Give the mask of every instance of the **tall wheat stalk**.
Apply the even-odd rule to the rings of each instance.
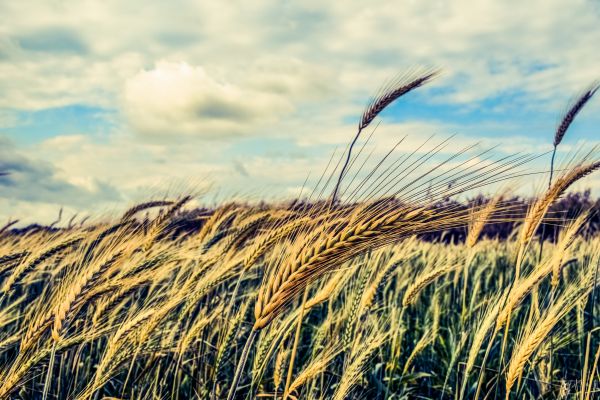
[[[506,398],[509,398],[511,390],[515,383],[520,383],[523,371],[528,360],[558,322],[592,289],[590,274],[586,274],[589,275],[581,282],[575,282],[559,300],[547,310],[543,317],[524,334],[520,341],[516,345],[508,365],[508,369],[506,375]]]
[[[580,95],[571,105],[563,116],[555,132],[553,143],[553,148],[550,165],[549,188],[550,188],[552,181],[554,170],[554,162],[556,153],[558,146],[562,141],[568,129],[576,117],[586,104],[594,95],[600,86],[597,83],[593,84]]]
[[[529,210],[522,227],[519,241],[519,245],[515,270],[515,279],[519,278],[524,256],[528,246],[537,229],[552,203],[566,191],[573,183],[600,168],[600,162],[589,162],[579,164],[572,168],[557,179],[545,193],[542,197],[535,202]]]
[[[429,71],[418,74],[416,73],[410,73],[399,77],[383,87],[367,106],[364,111],[359,122],[357,132],[354,137],[348,148],[347,155],[341,170],[332,195],[332,202],[336,201],[341,183],[344,177],[351,158],[353,148],[359,138],[362,131],[369,126],[376,117],[387,107],[402,96],[415,89],[425,84],[439,74],[439,71]]]

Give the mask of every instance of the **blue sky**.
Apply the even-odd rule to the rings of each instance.
[[[178,0],[171,2],[65,0],[41,1],[7,1],[0,3],[0,142],[0,166],[12,174],[0,181],[0,219],[21,218],[23,223],[53,220],[62,206],[66,215],[103,215],[121,210],[136,201],[193,191],[201,202],[209,203],[231,198],[258,199],[285,199],[297,195],[308,175],[308,186],[315,183],[334,151],[341,151],[352,136],[364,104],[384,81],[417,66],[442,68],[442,75],[431,84],[401,99],[381,116],[380,125],[367,146],[376,161],[402,136],[409,135],[397,152],[410,152],[432,133],[438,141],[456,134],[441,156],[478,141],[479,149],[494,146],[497,157],[518,152],[538,154],[549,150],[557,121],[571,99],[600,77],[600,2],[587,0],[561,1],[406,1],[342,2],[261,0],[222,2]],[[600,100],[594,98],[576,121],[560,148],[559,161],[598,141]],[[543,187],[541,175],[519,184],[525,194]],[[579,188],[600,186],[600,180],[590,176]],[[531,169],[544,170],[547,159],[533,162]]]

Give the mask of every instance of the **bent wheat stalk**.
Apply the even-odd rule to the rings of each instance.
[[[585,296],[592,290],[592,280],[588,277],[581,282],[577,282],[571,286],[565,294],[553,305],[549,308],[545,314],[522,338],[516,346],[509,363],[506,378],[506,398],[509,398],[511,389],[517,381],[520,383],[525,366],[531,356],[546,338],[556,324],[560,320]]]
[[[434,228],[441,229],[466,223],[469,215],[463,211],[439,212],[438,218],[434,218],[434,213],[421,209],[409,211],[405,209],[396,210],[391,207],[378,207],[373,211],[349,218],[350,223],[332,228],[333,232],[323,232],[320,239],[303,248],[299,253],[292,256],[290,260],[274,270],[262,284],[255,305],[255,322],[238,363],[238,367],[229,393],[228,400],[233,398],[251,346],[257,332],[264,328],[277,316],[282,313],[287,305],[308,285],[342,263],[354,257],[369,248],[374,249],[408,236],[425,232]],[[302,244],[302,237],[297,240]]]
[[[577,165],[573,168],[557,179],[541,198],[533,204],[528,213],[522,227],[519,242],[515,273],[515,279],[519,278],[524,256],[528,246],[536,231],[552,203],[565,192],[567,188],[580,179],[600,168],[600,161]]]
[[[342,181],[351,158],[352,150],[358,139],[362,131],[371,124],[371,123],[383,110],[400,97],[428,82],[440,73],[437,71],[430,71],[420,75],[414,76],[412,73],[407,76],[402,76],[385,88],[369,103],[364,111],[359,123],[357,132],[349,146],[347,156],[341,170],[335,187],[332,196],[332,201],[335,202],[339,191],[339,187]]]
[[[593,84],[578,97],[565,114],[556,130],[553,143],[553,150],[551,160],[549,183],[551,185],[554,169],[554,162],[557,149],[568,129],[575,118],[585,105],[593,96],[600,87],[598,84]]]

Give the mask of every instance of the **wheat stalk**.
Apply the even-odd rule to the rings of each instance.
[[[103,262],[98,262],[87,268],[81,276],[68,286],[65,297],[58,303],[54,311],[52,335],[55,341],[59,341],[63,325],[68,315],[73,312],[75,302],[79,298],[85,297],[98,283],[104,273],[109,269],[114,266],[117,261],[123,256],[123,252],[118,252],[107,259]]]
[[[575,182],[580,179],[600,168],[600,162],[592,162],[590,163],[580,164],[571,169],[557,179],[540,199],[535,202],[528,212],[521,230],[519,241],[519,246],[516,264],[515,277],[518,279],[526,249],[540,224],[552,203],[565,192],[565,190]]]
[[[551,282],[552,286],[558,286],[561,271],[564,264],[564,260],[569,257],[570,248],[583,225],[587,222],[589,215],[587,212],[583,212],[573,221],[566,228],[553,253],[552,264],[552,278]]]
[[[84,238],[82,235],[75,235],[55,245],[51,246],[47,249],[40,252],[38,256],[32,259],[30,262],[26,263],[21,262],[17,268],[13,272],[4,283],[3,287],[0,291],[6,293],[28,273],[47,260],[70,248],[75,246],[82,242]]]
[[[321,276],[335,266],[355,256],[368,247],[373,248],[378,248],[392,240],[396,241],[408,235],[426,231],[431,228],[433,221],[429,214],[420,215],[414,212],[381,210],[377,214],[356,220],[352,225],[345,226],[339,232],[330,234],[322,234],[322,239],[293,257],[292,261],[287,263],[277,270],[275,274],[270,277],[261,288],[255,307],[255,321],[254,329],[260,330],[269,323],[294,297],[305,285]],[[462,211],[455,214],[440,215],[434,224],[439,227],[457,225],[465,221],[466,216]]]
[[[297,393],[299,389],[316,376],[324,372],[327,367],[335,358],[339,353],[339,349],[331,348],[309,363],[296,377],[288,389],[289,393]]]
[[[597,84],[593,84],[580,95],[573,103],[568,110],[564,115],[561,121],[556,130],[553,143],[554,147],[557,147],[561,142],[566,132],[573,121],[578,114],[583,108],[587,102],[591,99],[596,92],[600,86]]]
[[[373,333],[362,343],[355,355],[348,365],[336,390],[332,398],[334,400],[342,400],[348,398],[349,393],[352,388],[361,377],[366,363],[377,350],[387,341],[389,337],[388,333]]]
[[[582,282],[577,282],[553,305],[549,308],[545,314],[521,339],[516,345],[508,365],[508,369],[506,375],[506,384],[507,400],[513,386],[518,381],[520,382],[525,365],[532,355],[540,345],[548,336],[554,327],[582,298],[588,294],[591,289],[591,281],[589,277]]]
[[[359,122],[357,133],[348,148],[347,156],[341,170],[335,187],[332,196],[332,201],[336,202],[340,184],[342,181],[351,158],[352,150],[358,139],[362,131],[369,126],[376,117],[387,107],[402,96],[415,89],[423,85],[438,75],[439,71],[429,71],[421,74],[415,74],[411,73],[398,78],[382,89],[379,94],[372,99],[364,110]]]
[[[402,302],[402,306],[405,307],[415,303],[417,297],[422,290],[440,277],[458,268],[460,264],[453,264],[447,263],[447,264],[426,273],[419,275],[415,281],[408,287],[404,295]]]
[[[168,206],[173,204],[173,201],[169,201],[165,200],[161,201],[150,201],[138,204],[129,208],[122,216],[120,220],[125,221],[130,219],[140,212],[151,208]]]

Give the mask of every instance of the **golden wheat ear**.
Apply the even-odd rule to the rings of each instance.
[[[369,126],[376,117],[386,108],[401,97],[425,84],[430,81],[439,74],[439,70],[413,71],[400,75],[396,78],[383,86],[367,105],[360,118],[357,131],[353,139],[348,148],[347,155],[341,170],[335,187],[332,196],[332,201],[336,202],[340,185],[345,175],[350,162],[353,148],[359,138],[362,131]]]
[[[370,125],[371,123],[382,111],[399,98],[431,81],[440,74],[440,70],[427,70],[423,71],[411,71],[400,75],[383,86],[367,105],[362,115],[358,126],[359,130],[362,130]]]
[[[566,132],[576,117],[586,104],[594,95],[600,87],[600,84],[596,82],[591,85],[586,89],[583,92],[570,106],[567,111],[563,116],[560,123],[557,128],[555,133],[553,145],[556,147],[560,144]]]
[[[515,279],[519,278],[522,265],[526,250],[548,210],[555,200],[561,196],[572,184],[600,168],[600,161],[595,162],[581,163],[568,171],[558,178],[550,187],[543,196],[534,203],[528,212],[522,227],[520,234],[515,273]]]
[[[581,95],[574,100],[563,116],[560,123],[559,123],[555,132],[553,143],[553,148],[550,165],[549,187],[551,186],[554,173],[554,165],[558,146],[562,141],[568,129],[576,117],[586,104],[593,96],[600,87],[600,85],[596,82],[588,87]]]
[[[523,372],[527,363],[543,341],[549,337],[554,326],[574,307],[587,296],[592,289],[592,281],[588,278],[592,275],[589,274],[579,281],[574,282],[568,287],[560,298],[553,305],[549,306],[545,313],[533,324],[526,327],[524,333],[521,338],[516,344],[509,362],[506,374],[506,398],[509,398],[511,390],[515,383],[520,384]]]
[[[169,201],[163,200],[165,201],[150,201],[138,204],[133,206],[126,211],[121,218],[121,220],[127,220],[133,217],[140,212],[151,208],[167,206],[172,205],[174,201]]]

